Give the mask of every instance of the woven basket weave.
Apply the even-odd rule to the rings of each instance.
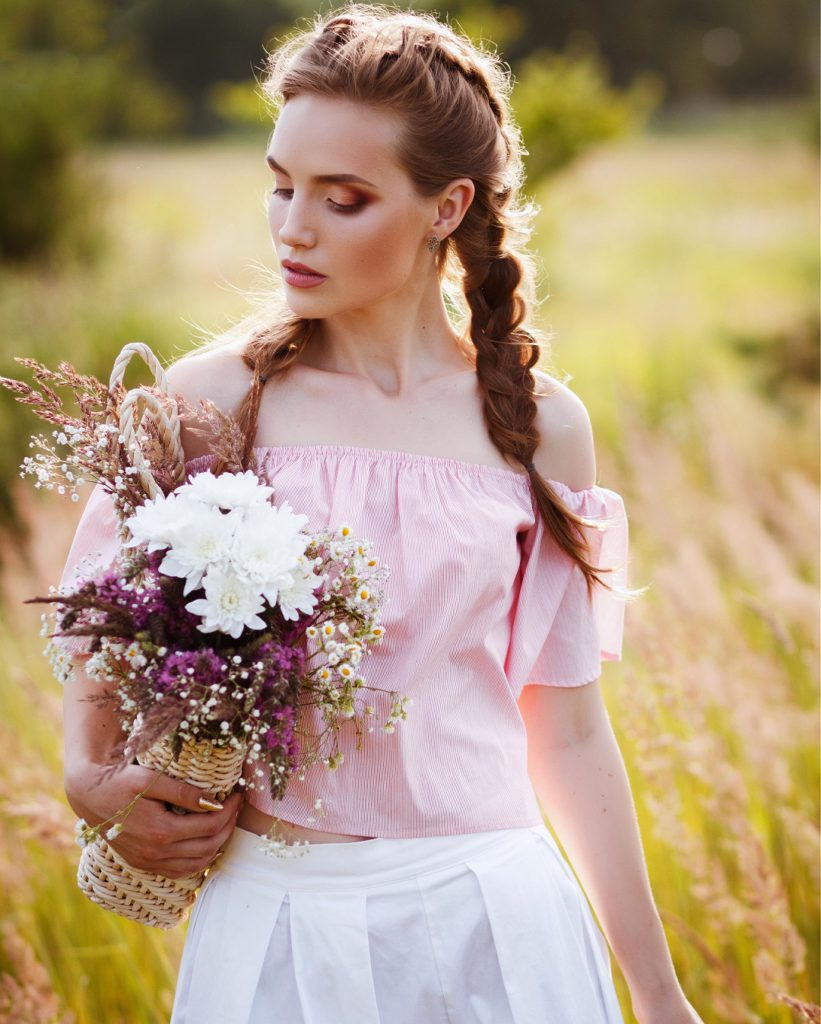
[[[206,875],[205,871],[183,878],[174,879],[133,867],[124,860],[102,836],[83,849],[77,873],[78,886],[90,900],[104,908],[137,922],[165,929],[173,928],[184,920]],[[166,774],[183,780],[204,790],[210,798],[221,801],[231,792],[240,777],[247,750],[244,744],[238,749],[228,746],[216,746],[210,742],[185,740],[179,759],[171,760],[171,745],[166,741],[159,742],[138,758],[139,764],[152,768],[163,768]]]

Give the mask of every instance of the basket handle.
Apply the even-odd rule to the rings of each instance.
[[[138,444],[137,433],[145,415],[150,413],[153,417],[163,443],[172,455],[175,464],[174,481],[181,484],[185,478],[184,455],[181,442],[179,417],[176,403],[165,372],[151,349],[141,341],[125,345],[115,360],[109,382],[109,390],[113,392],[117,386],[122,384],[128,364],[135,355],[141,357],[153,374],[156,386],[168,399],[167,403],[162,402],[156,394],[143,387],[134,388],[127,392],[121,404],[118,417],[112,412],[109,417],[109,422],[120,420],[116,424],[146,492],[152,499],[162,493]]]

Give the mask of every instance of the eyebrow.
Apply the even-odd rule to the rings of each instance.
[[[313,181],[320,184],[337,183],[357,183],[379,189],[375,184],[357,175],[350,173],[342,173],[338,174],[329,174],[314,176]],[[288,172],[274,160],[270,154],[266,154],[266,162],[272,169],[288,176]]]

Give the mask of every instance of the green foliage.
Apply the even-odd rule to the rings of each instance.
[[[211,86],[208,92],[208,107],[224,123],[234,128],[258,130],[262,125],[271,125],[271,112],[261,94],[255,78],[242,82],[218,82]]]
[[[210,91],[214,83],[244,82],[263,59],[263,42],[291,28],[291,16],[282,0],[173,0],[142,0],[124,6],[112,20],[112,33],[138,41],[140,60],[153,77],[176,95],[182,104],[184,131],[190,134],[206,134],[222,130],[225,122],[215,112]]]
[[[604,65],[594,50],[572,50],[566,53],[536,52],[517,65],[513,102],[528,151],[526,163],[529,180],[534,181],[563,167],[593,144],[625,136],[640,130],[661,99],[662,87],[659,77],[646,74],[637,77],[628,90],[622,92],[608,85]]]
[[[523,15],[524,31],[508,51],[513,65],[522,57],[540,49],[563,50],[571,40],[581,39],[596,43],[609,63],[613,82],[622,87],[639,71],[653,70],[664,80],[667,102],[677,104],[687,100],[794,97],[817,92],[819,5],[813,0],[691,0],[627,0],[617,5],[599,0],[577,0],[573,3],[549,4],[541,0],[522,0],[516,5]]]
[[[451,5],[449,22],[477,43],[493,49],[504,51],[522,35],[524,28],[524,12],[520,4],[488,2],[490,0],[478,0],[464,5]]]
[[[515,70],[523,59],[540,52],[563,52],[578,41],[597,45],[610,67],[609,79],[622,89],[639,73],[651,71],[663,82],[667,106],[690,100],[810,96],[818,92],[818,38],[819,4],[813,0],[657,0],[625,0],[617,5],[597,0],[551,3],[540,0],[462,0],[417,0],[410,6],[434,11],[464,28],[472,38],[491,40],[499,46]],[[339,6],[331,0],[275,0],[281,22]],[[181,17],[173,11],[181,4],[167,4],[171,17]]]
[[[0,60],[0,259],[4,261],[46,261],[58,264],[70,256],[87,261],[100,252],[100,183],[82,165],[78,152],[89,139],[103,135],[159,134],[173,126],[178,118],[178,103],[131,65],[127,49],[104,47],[107,5],[95,0],[66,5],[56,0],[37,0],[33,4],[14,0],[0,9],[0,38],[4,55]]]
[[[0,15],[0,52],[8,53],[62,49],[78,53],[92,52],[102,45],[106,36],[106,22],[109,15],[109,3],[105,0],[74,0],[69,4],[46,0],[4,0]]]
[[[51,59],[33,58],[2,62],[0,66],[0,257],[7,261],[46,256],[61,241],[78,243],[88,240],[89,221],[79,216],[78,212],[91,209],[91,183],[76,174],[72,162],[73,154],[89,128],[89,110],[83,101],[84,80],[77,74],[76,61],[67,55],[58,55]]]

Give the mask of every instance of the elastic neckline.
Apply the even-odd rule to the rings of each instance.
[[[288,445],[256,446],[252,449],[255,453],[268,455],[279,452],[285,455],[315,455],[342,454],[375,460],[386,458],[407,464],[426,465],[479,476],[494,476],[504,479],[514,479],[531,491],[530,475],[503,467],[498,467],[440,456],[350,445],[317,444],[313,445]],[[556,490],[564,495],[582,495],[600,490],[598,485],[585,489],[575,491],[562,481],[547,478],[547,482]],[[186,465],[204,463],[213,458],[209,453],[186,461]]]
[[[377,460],[383,458],[393,461],[422,465],[438,466],[456,471],[473,473],[479,475],[495,475],[518,478],[529,485],[529,475],[509,468],[493,466],[448,457],[386,449],[349,445],[318,444],[314,445],[294,445],[256,446],[253,451],[263,453],[280,452],[284,454],[311,453],[322,455],[335,453],[344,454]]]

